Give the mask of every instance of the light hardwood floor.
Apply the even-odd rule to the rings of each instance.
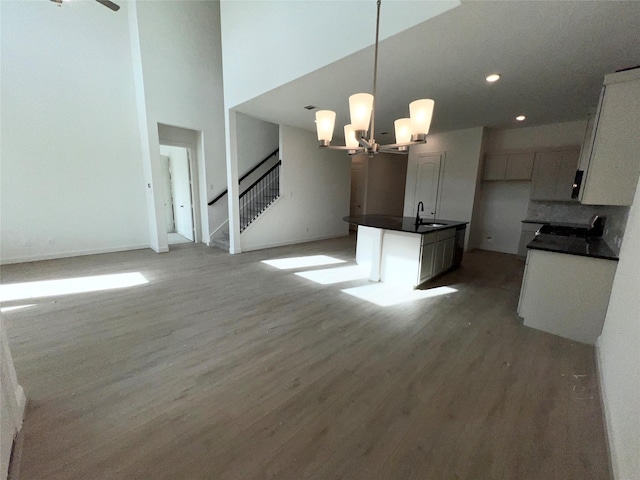
[[[609,473],[593,348],[524,327],[515,313],[524,263],[515,256],[479,251],[466,254],[461,268],[426,287],[448,286],[458,291],[445,295],[384,307],[340,292],[346,288],[367,285],[365,279],[321,286],[294,273],[354,265],[354,236],[231,256],[219,250],[191,244],[173,247],[170,253],[159,255],[147,250],[73,258],[2,267],[2,283],[9,283],[139,271],[150,281],[147,286],[11,302],[5,305],[36,304],[4,314],[17,373],[30,401],[24,426],[20,479],[368,479],[608,479]],[[347,262],[339,265],[278,271],[261,260],[325,254]]]

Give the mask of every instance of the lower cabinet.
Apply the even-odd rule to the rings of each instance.
[[[422,245],[421,250],[420,271],[419,275],[418,284],[422,283],[432,277],[435,274],[433,273],[435,250],[435,243],[433,242],[428,244]]]
[[[401,286],[415,287],[436,276],[452,268],[454,257],[456,228],[451,228],[421,235],[412,233],[385,230],[382,242],[382,252],[377,256],[380,260],[380,274],[378,278],[370,277],[373,281],[379,280],[385,283]],[[371,260],[374,249],[367,250],[367,254],[359,256],[358,251],[363,252],[367,244],[374,243],[378,237],[364,238],[365,229],[358,228],[358,245],[356,257],[359,265],[372,264]]]
[[[422,283],[435,276],[445,271],[450,269],[453,265],[455,242],[455,229],[448,229],[429,234],[423,236],[421,251],[421,255],[420,276],[418,280],[418,284]]]
[[[602,330],[617,265],[617,261],[568,254],[529,249],[527,257],[518,310],[519,315],[524,319],[523,325],[584,343],[594,345]]]

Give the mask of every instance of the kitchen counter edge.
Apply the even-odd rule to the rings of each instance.
[[[423,221],[427,221],[431,223],[439,223],[443,226],[435,226],[421,225],[416,227],[414,217],[406,217],[382,215],[359,215],[357,216],[345,216],[342,220],[352,224],[375,228],[378,228],[422,235],[438,231],[465,226],[470,222],[435,219],[431,220],[423,219]]]

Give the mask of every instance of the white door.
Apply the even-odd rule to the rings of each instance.
[[[171,176],[171,183],[173,195],[175,226],[176,232],[180,234],[192,242],[194,239],[191,194],[190,168],[189,163],[188,152],[186,148],[180,149],[183,153],[172,155],[170,160]]]
[[[172,189],[171,185],[170,162],[170,157],[166,155],[161,155],[161,172],[162,178],[164,215],[166,231],[168,233],[175,231],[175,227],[173,209]]]
[[[416,185],[414,200],[414,211],[417,211],[418,202],[422,201],[424,205],[424,211],[420,213],[421,218],[431,219],[436,218],[437,214],[439,191],[439,182],[441,163],[441,155],[425,155],[419,157],[417,166]]]

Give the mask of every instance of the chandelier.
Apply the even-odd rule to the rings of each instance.
[[[407,153],[409,146],[426,142],[426,136],[429,131],[435,102],[431,99],[422,99],[414,101],[409,104],[410,117],[394,120],[396,144],[379,145],[374,139],[375,115],[375,99],[377,82],[378,53],[380,10],[381,0],[377,0],[377,6],[373,82],[373,94],[365,93],[354,94],[349,97],[349,103],[351,123],[344,126],[345,146],[331,146],[335,122],[336,112],[328,110],[319,110],[315,116],[319,147],[340,150],[346,150],[349,155],[367,153],[370,157],[380,152],[393,153]],[[369,126],[372,128],[368,137]]]

